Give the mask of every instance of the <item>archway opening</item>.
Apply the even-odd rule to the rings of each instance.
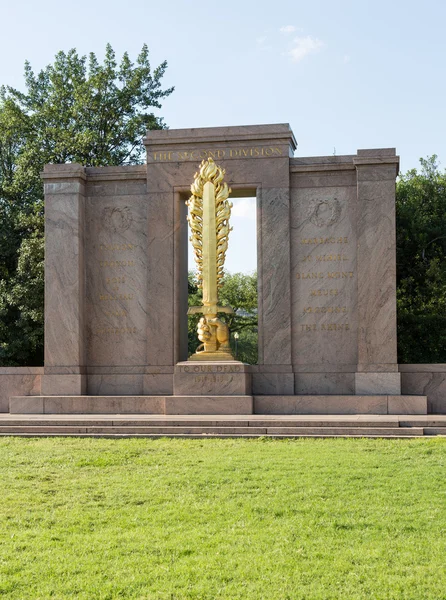
[[[219,294],[221,304],[233,306],[235,313],[232,315],[220,315],[229,325],[231,336],[231,346],[234,357],[243,362],[250,364],[256,364],[258,360],[258,301],[257,268],[257,204],[254,190],[235,190],[231,195],[230,199],[233,205],[230,223],[232,230],[229,237],[229,242],[225,264],[225,274]],[[201,303],[201,290],[197,287],[196,268],[192,244],[188,241],[188,306],[194,306]],[[197,338],[196,327],[199,317],[195,315],[188,315],[188,355],[194,353],[199,343]]]

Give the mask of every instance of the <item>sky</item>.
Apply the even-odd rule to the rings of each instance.
[[[197,127],[289,122],[299,144],[295,156],[354,154],[358,148],[397,147],[403,172],[418,166],[418,159],[436,153],[442,167],[446,167],[445,69],[446,47],[446,2],[442,0],[287,0],[222,0],[218,2],[132,0],[129,4],[114,0],[77,0],[71,3],[51,0],[0,0],[1,29],[0,44],[0,83],[23,89],[23,64],[28,59],[36,71],[52,62],[57,51],[76,48],[80,54],[96,53],[102,59],[106,43],[110,42],[119,57],[126,50],[134,60],[145,42],[149,46],[153,68],[166,59],[168,66],[164,79],[165,87],[175,86],[175,91],[157,112],[170,128]],[[235,201],[232,240],[234,252],[251,257],[226,264],[229,270],[253,270],[255,266],[255,219],[252,202],[240,199]]]

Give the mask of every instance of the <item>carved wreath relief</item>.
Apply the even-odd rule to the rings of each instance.
[[[330,200],[325,200],[315,199],[310,204],[307,213],[310,221],[315,225],[319,227],[326,227],[334,224],[339,220],[341,213],[341,206],[338,199],[336,198]]]
[[[113,233],[122,232],[126,230],[131,226],[133,219],[131,212],[129,207],[106,207],[103,209],[102,216],[104,223],[105,228]]]

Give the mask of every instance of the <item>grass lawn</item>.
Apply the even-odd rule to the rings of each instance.
[[[268,439],[185,440],[44,438],[40,439],[0,438],[0,598],[27,599],[229,599],[419,599],[446,600],[446,439],[409,440],[323,439],[274,440]]]

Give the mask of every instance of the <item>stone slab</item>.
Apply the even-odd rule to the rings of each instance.
[[[265,372],[254,372],[252,375],[252,393],[255,395],[273,395],[277,394],[281,395],[294,394],[294,374],[282,372],[283,373]]]
[[[205,414],[209,415],[216,414],[229,414],[233,415],[240,414],[251,414],[253,411],[253,400],[252,396],[246,395],[238,396],[174,396],[165,398],[165,414]]]
[[[41,389],[41,394],[46,396],[51,395],[59,396],[62,395],[82,395],[86,393],[86,376],[82,374],[44,374],[42,378]]]
[[[251,378],[250,367],[238,361],[232,361],[216,363],[212,362],[187,361],[178,363],[175,368],[174,377],[174,395],[185,396],[244,396],[251,394]]]
[[[164,396],[50,396],[30,396],[26,397],[10,397],[10,413],[17,414],[30,414],[34,413],[53,414],[80,414],[84,415],[91,414],[160,414],[164,414]]]
[[[40,394],[41,384],[41,379],[43,372],[43,368],[9,368],[0,368],[0,413],[7,413],[9,410],[9,398],[14,395],[36,395]]]
[[[125,396],[139,396],[144,394],[143,382],[144,376],[142,373],[138,374],[104,374],[98,375],[88,374],[88,385],[87,390],[89,395],[102,396],[116,396],[120,395]]]
[[[332,414],[387,414],[387,396],[361,396],[322,395],[318,396],[254,396],[254,412],[257,414],[304,414],[308,415],[315,414],[327,415]]]
[[[446,414],[446,370],[444,365],[409,365],[413,367],[413,372],[401,372],[402,385],[402,393],[407,394],[426,395],[428,399],[428,412],[435,414]],[[407,367],[408,365],[400,365],[400,367]],[[427,366],[431,370],[426,370]]]
[[[299,435],[324,435],[343,436],[347,437],[354,436],[362,437],[362,436],[391,437],[407,436],[410,437],[414,435],[423,435],[423,428],[390,428],[372,427],[368,428],[352,427],[269,427],[267,430],[267,435],[290,435],[294,436]]]
[[[399,372],[386,373],[382,372],[372,373],[369,372],[365,373],[355,373],[355,393],[359,395],[373,395],[382,394],[397,395],[401,394],[401,376]]]
[[[394,396],[388,395],[388,414],[407,415],[411,414],[418,415],[422,415],[427,414],[427,396],[416,396],[398,395]]]
[[[341,372],[331,373],[327,372],[323,373],[304,373],[300,372],[295,374],[295,388],[294,393],[298,395],[349,395],[354,394],[355,390],[354,379],[354,373]]]
[[[11,397],[9,400],[9,412],[15,414],[43,414],[44,410],[43,397],[33,396],[23,396],[21,397]]]

